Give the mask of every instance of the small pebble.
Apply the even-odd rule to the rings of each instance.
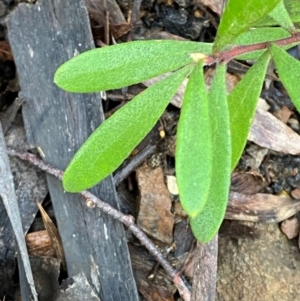
[[[176,177],[174,176],[168,175],[167,178],[167,186],[170,193],[174,195],[178,195],[179,193],[177,183]]]
[[[287,123],[294,131],[299,131],[300,128],[298,120],[294,118],[290,118]]]
[[[298,199],[299,201],[300,197],[300,189],[298,188],[294,189],[292,192],[291,190],[291,195],[294,199]]]
[[[284,221],[283,221],[281,225],[281,231],[286,235],[288,239],[292,239],[298,236],[299,234],[299,222],[297,218],[295,217],[292,218]]]

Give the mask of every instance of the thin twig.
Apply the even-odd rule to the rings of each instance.
[[[114,177],[114,182],[115,186],[118,186],[125,178],[129,176],[129,174],[133,171],[140,165],[141,165],[144,160],[149,156],[154,153],[156,149],[156,145],[148,144],[145,148],[138,153],[135,157],[118,172],[116,174]]]
[[[101,200],[94,195],[88,191],[84,191],[79,194],[85,199],[86,205],[90,208],[98,207],[113,218],[118,220],[128,227],[131,231],[140,241],[156,259],[164,269],[168,275],[172,278],[175,285],[184,301],[190,301],[190,292],[179,275],[172,267],[158,250],[152,242],[134,222],[134,218],[130,215],[126,215],[119,211],[114,208],[107,203]],[[63,175],[63,171],[55,168],[41,160],[35,155],[28,153],[21,152],[14,149],[8,147],[7,151],[10,156],[17,157],[30,163],[44,171],[56,177],[61,180]]]

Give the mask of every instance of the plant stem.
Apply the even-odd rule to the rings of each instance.
[[[184,301],[190,301],[190,292],[179,275],[172,267],[158,250],[152,242],[134,222],[134,218],[130,215],[126,215],[119,211],[114,208],[107,203],[101,200],[94,195],[88,191],[82,191],[80,194],[84,199],[88,207],[91,208],[97,207],[109,215],[113,218],[118,220],[128,227],[131,232],[139,239],[142,245],[146,247],[148,251],[152,254],[164,269],[168,275],[172,278],[175,285]],[[11,148],[7,148],[7,151],[10,156],[17,157],[34,165],[41,169],[49,174],[53,175],[62,181],[63,171],[55,168],[49,164],[41,160],[35,155],[25,152],[21,152]]]
[[[236,46],[231,49],[218,53],[212,55],[207,57],[205,60],[205,64],[208,65],[214,64],[214,63],[223,61],[228,62],[238,56],[247,53],[257,50],[260,50],[267,49],[271,43],[273,43],[281,47],[288,45],[293,43],[300,42],[300,34],[299,32],[294,34],[290,37],[275,41],[269,42],[264,42],[252,45]]]

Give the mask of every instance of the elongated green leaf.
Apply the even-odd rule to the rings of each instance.
[[[193,216],[197,215],[203,208],[206,203],[212,176],[212,155],[211,134],[208,105],[208,101],[206,91],[203,74],[203,65],[201,61],[194,70],[189,79],[184,96],[183,104],[181,110],[180,119],[178,125],[176,147],[176,173],[181,204],[188,215]]]
[[[284,4],[287,10],[290,17],[294,23],[299,23],[300,21],[300,1],[298,0],[284,0]]]
[[[300,21],[300,1],[298,0],[284,0],[283,2],[289,16],[289,17],[293,23],[299,23]],[[256,25],[257,26],[272,26],[279,25],[280,23],[272,18],[270,14],[259,21]]]
[[[123,161],[130,153],[138,143],[142,140],[155,124],[163,112],[179,86],[184,79],[191,71],[194,66],[187,66],[152,86],[137,96],[114,114],[107,120],[92,134],[75,155],[66,170],[63,177],[63,185],[65,190],[71,192],[77,192],[91,187],[112,173]]]
[[[275,20],[277,24],[291,32],[293,32],[295,29],[294,25],[285,7],[283,0],[281,0],[276,6],[270,13],[269,15]]]
[[[282,28],[276,27],[262,27],[260,28],[252,29],[247,32],[240,35],[235,41],[235,45],[250,45],[258,43],[274,41],[292,36],[288,31]],[[244,54],[237,57],[237,59],[244,60],[255,60],[259,58],[265,51],[265,49],[262,49]],[[286,49],[290,48],[296,45],[298,43],[293,43],[295,44],[286,45],[285,48]]]
[[[250,45],[258,43],[273,41],[285,38],[292,36],[291,35],[288,31],[283,28],[275,27],[261,27],[259,28],[251,29],[248,31],[240,35],[235,41],[235,45]]]
[[[226,64],[218,65],[208,96],[209,106],[209,112],[212,131],[212,139],[213,161],[212,172],[213,176],[208,197],[208,201],[205,205],[203,210],[190,221],[193,233],[198,240],[204,243],[210,241],[217,232],[223,220],[225,214],[228,198],[230,183],[231,161],[231,143],[229,119],[229,114],[227,102],[225,80]]]
[[[242,152],[246,144],[248,134],[254,115],[257,103],[263,83],[270,56],[267,50],[249,70],[246,74],[233,90],[228,97],[228,103],[230,118],[230,123],[232,142],[232,161],[231,165],[232,169],[235,167],[242,154]]]
[[[155,40],[149,41],[138,41],[125,43],[107,47],[90,50],[83,53],[68,61],[58,68],[55,74],[54,81],[59,87],[67,91],[84,93],[87,92],[95,92],[119,88],[141,82],[167,72],[176,70],[186,65],[195,61],[194,53],[210,54],[212,45],[207,43],[185,42],[179,41]]]
[[[216,38],[213,47],[213,51],[216,52],[222,50],[225,46],[234,42],[237,37],[242,33],[246,31],[251,27],[258,21],[272,11],[280,0],[268,0],[270,1],[252,0],[245,1],[237,0],[229,0],[227,4],[218,29]]]
[[[276,45],[274,44],[270,46],[270,51],[276,67],[280,78],[288,93],[292,101],[299,112],[300,112],[300,87],[299,83],[300,73],[300,62],[291,56],[285,51]]]

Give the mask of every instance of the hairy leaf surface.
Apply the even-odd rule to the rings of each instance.
[[[297,110],[300,112],[300,87],[299,83],[300,73],[300,62],[276,45],[272,44],[270,48],[270,51],[276,67],[280,78]]]
[[[271,0],[267,1],[255,0],[242,1],[238,0],[229,0],[227,4],[219,25],[216,38],[213,47],[213,51],[216,52],[222,50],[226,45],[230,45],[240,34],[246,31],[251,27],[259,20],[273,10],[277,4],[281,0]]]
[[[189,79],[184,96],[183,104],[181,110],[180,119],[178,125],[176,147],[176,175],[177,179],[181,204],[188,215],[193,216],[197,215],[203,208],[206,203],[212,176],[212,154],[211,127],[209,117],[209,107],[203,73],[203,65],[201,61],[193,71]]]
[[[273,41],[289,37],[292,35],[288,31],[282,28],[276,27],[262,27],[260,28],[252,29],[240,35],[235,41],[235,45],[251,45],[259,43]],[[244,60],[256,60],[264,53],[266,49],[254,51],[238,56],[237,59]],[[285,48],[287,49],[293,47],[295,44],[291,45],[287,45]]]
[[[54,82],[61,88],[67,91],[83,93],[114,89],[138,83],[167,72],[176,70],[190,63],[193,63],[195,59],[193,53],[211,54],[212,44],[206,43],[174,41],[166,40],[152,40],[150,41],[136,41],[90,50],[83,53],[71,59],[58,68],[55,74]]]
[[[283,2],[289,16],[289,17],[293,23],[299,23],[300,21],[300,1],[298,0],[284,0]],[[272,14],[272,12],[267,16],[265,17],[256,24],[258,26],[272,26],[279,25],[280,23],[272,18],[270,14]]]
[[[225,214],[228,198],[230,183],[231,161],[231,144],[229,116],[226,93],[225,77],[226,71],[226,65],[224,64],[218,66],[208,95],[209,111],[212,133],[212,150],[213,148],[212,171],[213,175],[208,196],[208,199],[203,210],[190,221],[193,233],[198,240],[204,243],[210,241],[217,232],[223,220]]]
[[[252,120],[254,116],[257,103],[262,87],[266,71],[270,57],[269,52],[265,50],[265,53],[260,57],[228,96],[228,103],[230,119],[230,125],[232,141],[232,161],[231,165],[232,169],[235,167],[242,154],[242,152],[246,144],[247,139]]]
[[[291,32],[293,32],[295,29],[293,22],[290,17],[285,7],[283,0],[281,0],[276,6],[270,13],[269,15],[275,20],[277,24]]]
[[[165,109],[181,83],[184,79],[192,70],[193,66],[187,66],[159,82],[150,87],[138,95],[114,114],[99,127],[95,131],[81,147],[75,155],[66,170],[63,177],[63,185],[65,190],[71,192],[78,192],[91,187],[99,182],[113,172],[131,152],[138,143],[142,140],[155,124]]]

